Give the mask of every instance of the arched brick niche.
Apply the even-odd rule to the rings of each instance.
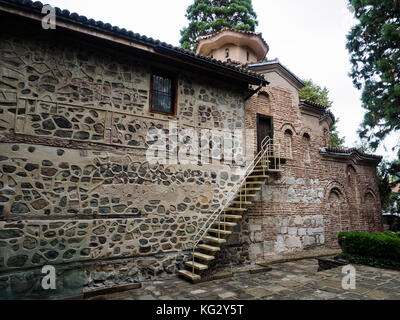
[[[368,188],[365,192],[363,196],[362,203],[362,214],[361,214],[363,221],[364,227],[364,231],[373,233],[374,232],[380,231],[379,224],[379,218],[376,213],[378,212],[377,203],[377,198],[374,191],[372,189]]]
[[[326,124],[324,124],[321,129],[321,147],[329,147],[331,146],[330,137],[330,130],[328,125]]]
[[[308,132],[304,132],[302,135],[302,140],[303,156],[305,161],[307,162],[311,162],[311,136]]]
[[[285,123],[281,128],[279,134],[282,137],[280,142],[282,150],[284,154],[287,159],[293,159],[294,151],[296,143],[295,142],[295,136],[298,134],[292,124],[288,123]]]
[[[337,182],[333,182],[328,185],[326,190],[325,199],[325,212],[324,212],[326,224],[326,233],[327,245],[331,247],[338,248],[338,234],[343,231],[350,231],[350,218],[348,202],[348,198],[345,192],[344,186]]]
[[[359,184],[359,180],[358,173],[356,169],[353,165],[349,164],[346,169],[347,183],[350,198],[350,202],[355,203],[359,203],[361,198],[360,199]]]

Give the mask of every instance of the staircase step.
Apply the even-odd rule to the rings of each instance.
[[[245,201],[233,201],[229,203],[232,205],[251,205],[252,203],[253,202]]]
[[[220,221],[222,222],[215,222],[215,225],[230,227],[236,227],[237,225],[237,223],[229,222],[224,222]]]
[[[243,218],[243,216],[237,215],[221,215],[221,218],[229,219],[234,220],[242,220]]]
[[[215,257],[213,256],[209,256],[211,255],[204,254],[197,252],[193,253],[194,257],[200,260],[206,261],[209,262],[215,259]]]
[[[267,175],[251,175],[246,179],[266,179],[270,177]]]
[[[242,188],[241,187],[240,192],[247,191],[261,191],[261,188]]]
[[[265,181],[246,181],[246,183],[244,184],[249,185],[264,185],[265,183]]]
[[[212,233],[224,235],[228,235],[233,234],[231,233],[233,232],[219,229],[209,229],[209,232]]]
[[[207,236],[202,239],[205,241],[206,241],[218,244],[222,244],[226,243],[226,239],[222,239],[214,237],[208,236]]]
[[[224,212],[245,212],[249,209],[245,208],[241,208],[230,207],[226,208],[225,207]]]
[[[240,197],[241,198],[254,197],[258,195],[256,194],[250,194],[246,195],[238,195],[234,198],[237,199]]]
[[[193,267],[198,270],[203,271],[208,269],[208,266],[197,262],[192,263],[194,262],[192,261],[187,261],[189,262],[185,262],[185,265],[191,268],[193,268]]]
[[[282,169],[269,169],[266,171],[271,172],[284,172],[284,170]]]
[[[201,276],[198,275],[187,270],[178,270],[178,274],[190,279],[190,280],[194,281],[198,281],[201,280]]]
[[[263,168],[259,169],[255,169],[251,172],[254,173],[267,173],[268,172],[267,168],[263,169]]]
[[[221,249],[218,247],[208,245],[204,244],[201,244],[197,246],[197,248],[207,251],[215,253],[215,252],[219,252]]]

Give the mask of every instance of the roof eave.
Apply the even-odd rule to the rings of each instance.
[[[319,153],[326,157],[345,159],[350,159],[354,160],[358,162],[369,164],[377,166],[382,161],[383,157],[381,156],[363,154],[357,150],[353,149],[347,150],[343,150],[337,149],[337,150],[330,148],[320,148]]]
[[[251,69],[259,69],[263,67],[278,67],[288,76],[295,82],[297,87],[299,90],[305,87],[305,85],[303,81],[298,77],[290,70],[278,61],[275,61],[271,62],[265,62],[250,64],[247,66]]]
[[[200,64],[210,72],[214,72],[228,76],[234,80],[250,84],[257,85],[262,83],[265,87],[268,83],[263,76],[240,70],[235,67],[230,67],[216,60],[209,58],[197,56],[193,54],[185,53],[181,50],[158,40],[139,35],[130,31],[99,22],[76,15],[75,19],[70,17],[75,14],[70,14],[69,11],[56,8],[57,16],[57,27],[64,28],[76,32],[131,47],[151,53],[159,54],[162,52],[167,55],[180,56],[182,63],[195,61]],[[32,20],[41,21],[43,17],[41,11],[42,3],[29,1],[8,1],[0,0],[0,11],[6,12],[10,14],[18,15]],[[79,20],[84,18],[90,22],[86,23]]]

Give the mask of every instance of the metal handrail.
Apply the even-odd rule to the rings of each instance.
[[[204,237],[215,223],[234,198],[238,191],[242,188],[243,184],[247,179],[253,172],[255,168],[261,161],[265,157],[270,155],[274,155],[275,151],[275,146],[279,147],[278,148],[279,156],[278,155],[279,161],[278,165],[280,169],[280,145],[276,145],[272,143],[270,143],[274,141],[268,136],[264,138],[261,144],[261,150],[253,159],[246,169],[243,177],[227,194],[228,199],[223,201],[222,200],[221,208],[213,213],[207,220],[194,237],[193,252],[193,274],[194,272],[194,254],[197,247]],[[265,174],[265,162],[264,164],[264,176]],[[219,232],[218,237],[220,238],[221,234]],[[275,169],[277,164],[275,159]],[[195,240],[199,237],[199,240]],[[226,221],[226,217],[224,220]],[[246,184],[245,187],[246,190]],[[226,225],[225,228],[226,231]]]

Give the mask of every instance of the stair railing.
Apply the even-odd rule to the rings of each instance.
[[[204,237],[215,223],[217,220],[234,199],[244,184],[244,194],[246,194],[247,188],[246,180],[253,172],[256,167],[261,163],[263,168],[264,177],[269,170],[270,158],[274,158],[274,169],[280,169],[281,162],[280,159],[280,145],[274,144],[272,139],[268,136],[264,138],[261,144],[261,150],[253,159],[246,169],[242,179],[234,186],[231,189],[227,194],[227,199],[223,200],[219,210],[216,210],[207,220],[194,237],[192,241],[194,243],[192,249],[193,249],[192,262],[192,273],[195,273],[195,250]],[[224,221],[219,220],[220,223],[219,227],[219,231],[222,231],[220,227],[221,223],[224,222],[224,231],[226,231],[226,214],[224,217]],[[239,192],[240,204],[240,208],[242,208],[242,199],[241,192]],[[218,239],[221,239],[221,233],[218,233]],[[276,154],[279,161],[276,160]]]

